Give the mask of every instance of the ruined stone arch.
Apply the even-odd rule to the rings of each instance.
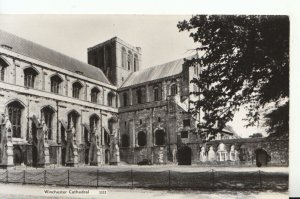
[[[271,159],[271,157],[265,149],[261,148],[257,148],[254,152],[256,161],[256,165],[259,167],[264,166],[266,166]]]

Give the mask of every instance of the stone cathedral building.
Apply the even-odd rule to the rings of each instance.
[[[214,141],[204,144],[195,130],[197,119],[188,114],[189,100],[195,97],[189,94],[197,88],[189,82],[198,73],[199,67],[187,68],[183,67],[184,59],[180,59],[152,67],[142,68],[142,51],[140,47],[135,47],[116,37],[104,42],[88,48],[88,64],[17,36],[0,30],[0,122],[1,128],[0,143],[0,166],[4,167],[16,165],[24,165],[40,167],[52,164],[62,166],[116,164],[136,164],[146,158],[154,164],[220,164],[254,164],[258,161],[263,163],[288,164],[288,141],[281,140],[273,144],[263,138],[249,139],[240,139],[231,128],[227,128],[220,132]]]

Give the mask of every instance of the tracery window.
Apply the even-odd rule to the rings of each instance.
[[[171,87],[171,94],[172,96],[176,95],[178,91],[176,83],[175,85],[174,83]]]
[[[75,82],[74,84],[73,82],[72,90],[73,88],[72,96],[75,98],[79,99],[80,97],[80,93],[82,86],[79,82]]]
[[[35,70],[31,67],[24,69],[24,85],[25,87],[34,88],[35,80],[35,79],[37,75],[38,74],[36,70]]]
[[[52,132],[52,128],[53,118],[54,112],[52,108],[51,110],[51,108],[47,106],[48,107],[46,107],[41,110],[42,116],[44,120],[47,127],[48,137],[49,140],[53,139],[52,134],[53,134]]]
[[[8,104],[7,108],[8,108],[9,119],[11,123],[12,127],[12,136],[16,138],[21,138],[21,123],[22,111],[24,108],[19,102],[15,101]]]
[[[59,94],[60,90],[60,85],[63,80],[57,75],[55,75],[51,77],[51,92],[58,94]]]
[[[99,90],[98,88],[94,87],[91,91],[91,102],[97,103],[98,99],[98,95],[100,91]]]

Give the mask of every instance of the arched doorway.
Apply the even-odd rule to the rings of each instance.
[[[14,157],[13,155],[13,160],[15,165],[19,165],[23,162],[22,151],[19,146],[15,146],[13,149],[13,153]]]
[[[110,152],[107,148],[105,151],[105,164],[109,164],[110,160]]]
[[[179,149],[177,153],[178,159],[178,165],[191,165],[191,152],[192,152],[190,148],[191,147],[185,146],[184,146],[180,148]]]
[[[258,167],[265,166],[266,166],[268,162],[268,158],[269,156],[265,150],[261,149],[257,149],[255,152],[256,156],[256,164]]]

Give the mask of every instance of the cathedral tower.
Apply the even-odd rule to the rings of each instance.
[[[141,47],[135,47],[126,43],[120,39],[116,37],[96,45],[92,47],[88,48],[88,63],[97,67],[100,68],[111,82],[113,84],[117,86],[121,85],[131,73],[137,71],[141,69]]]

